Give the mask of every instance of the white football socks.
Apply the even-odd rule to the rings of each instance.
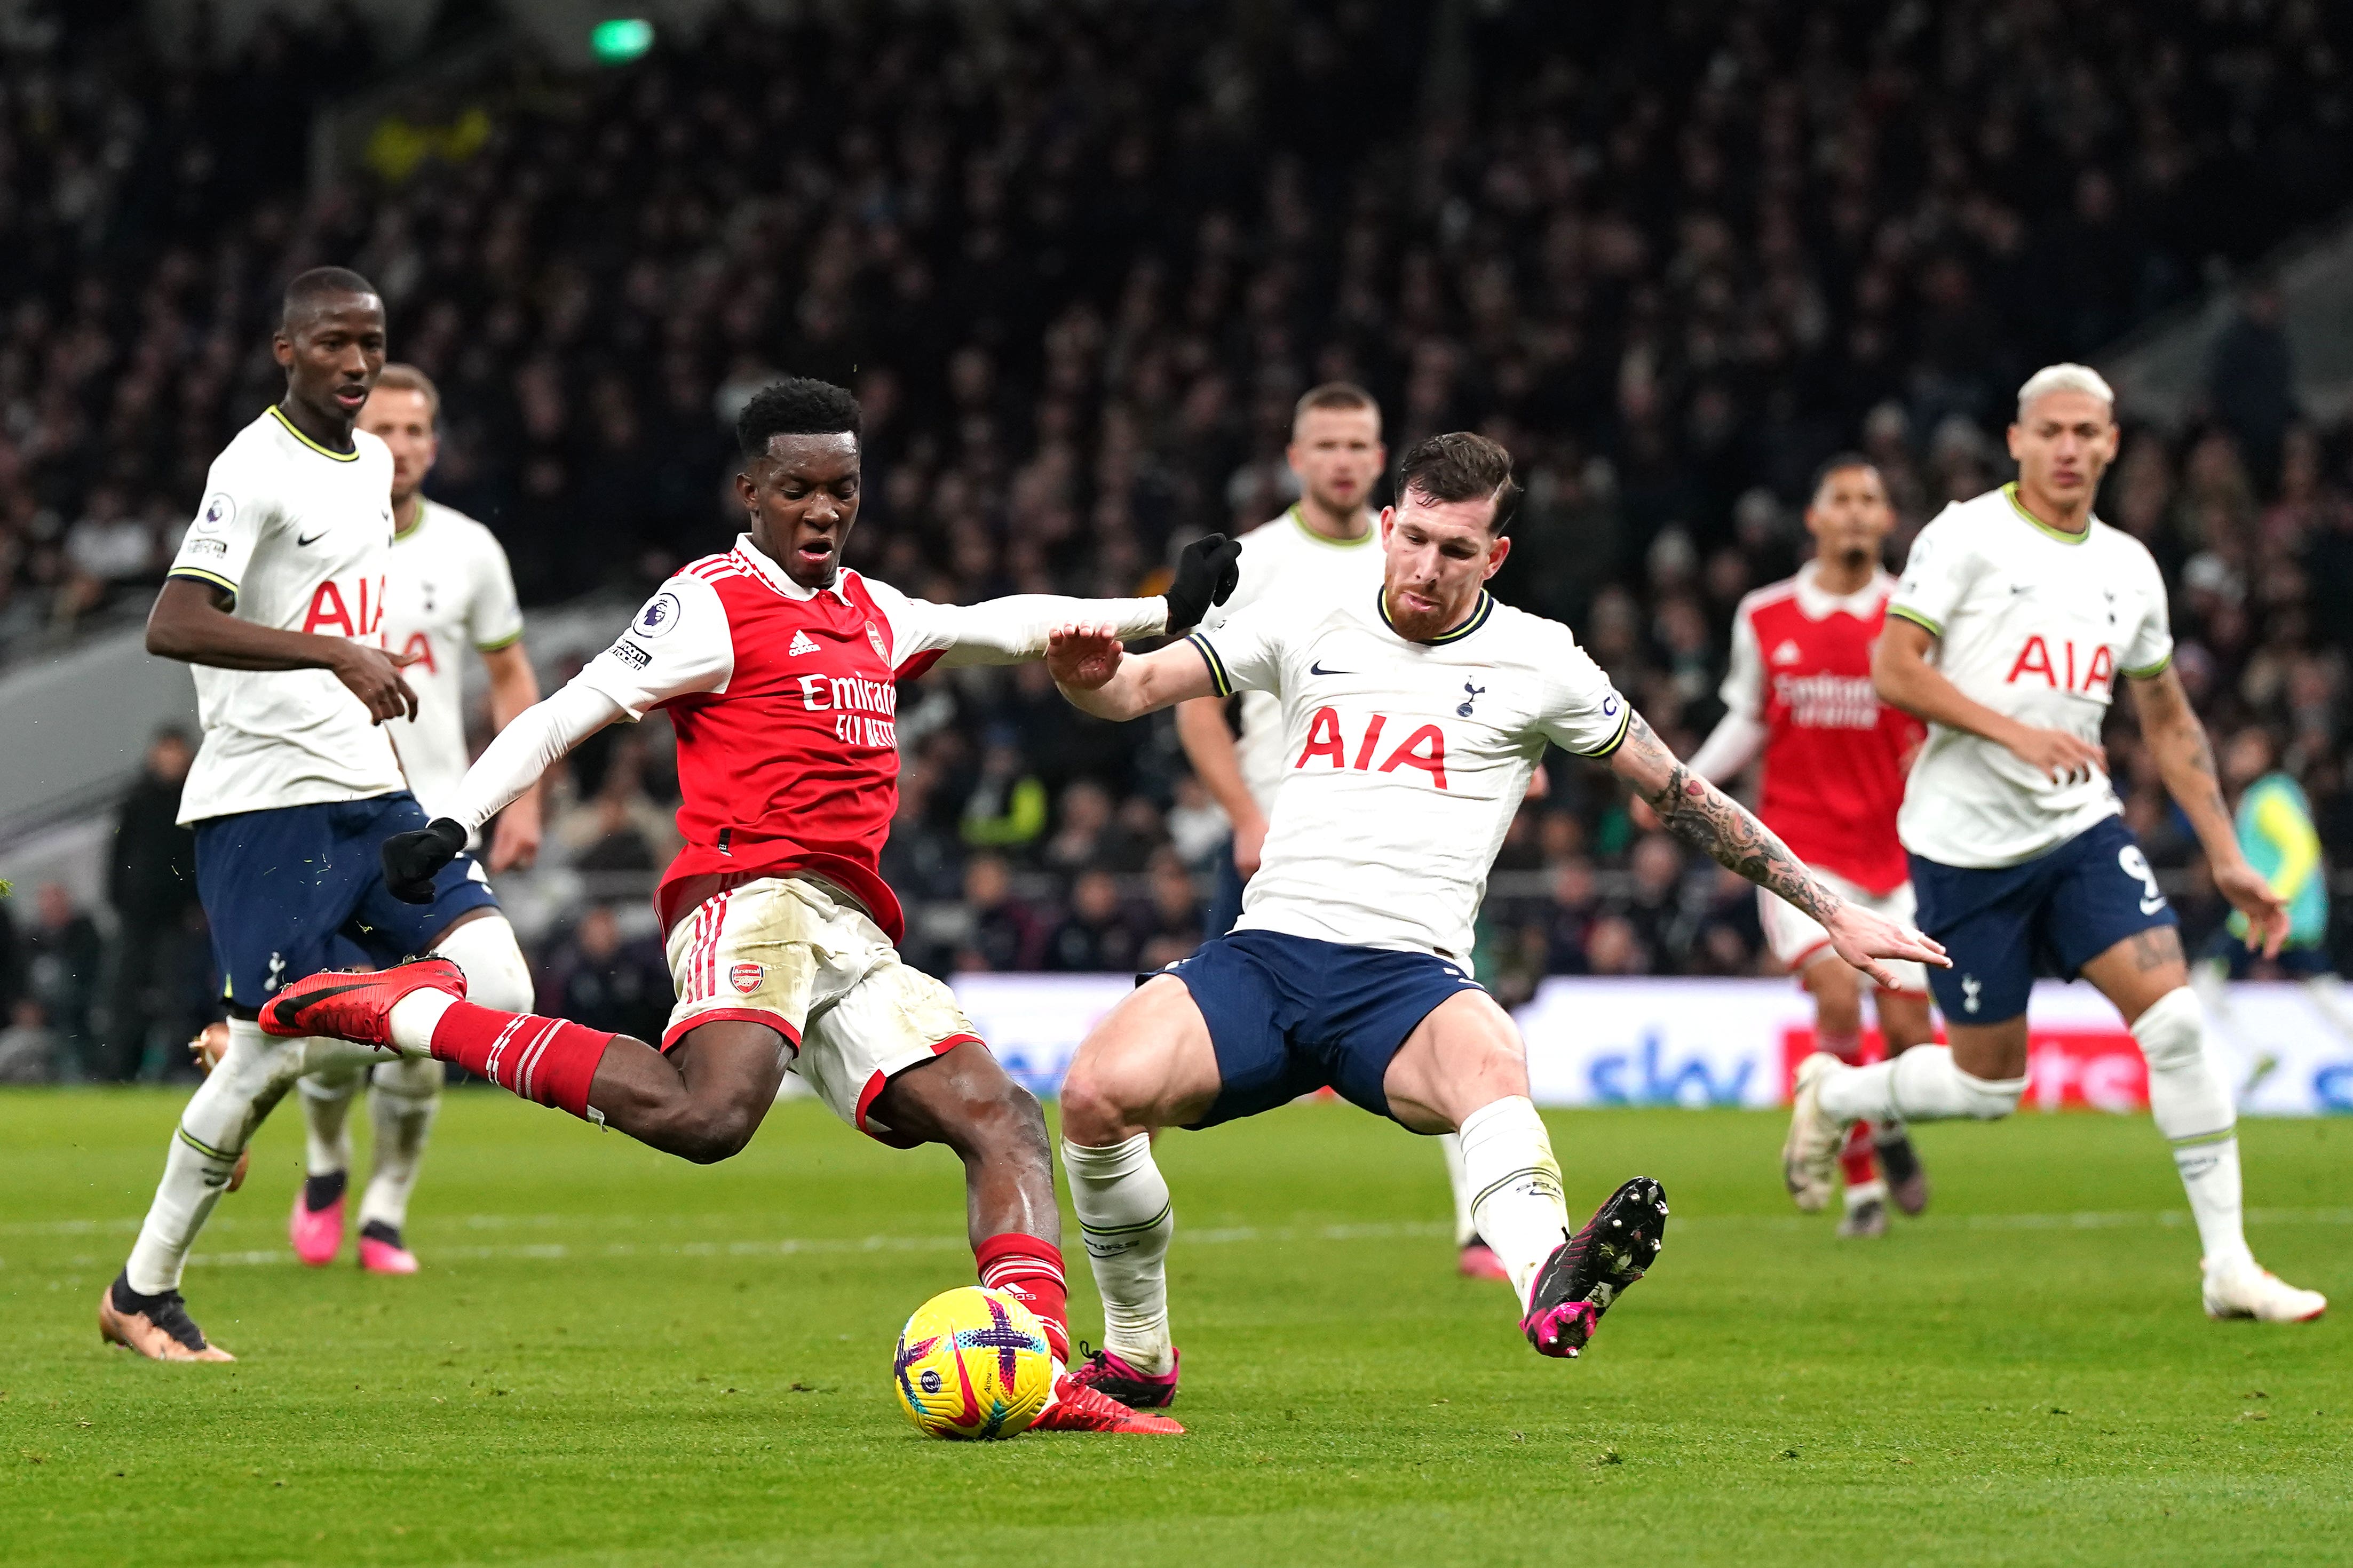
[[[446,1069],[439,1060],[406,1058],[377,1067],[372,1080],[370,1105],[374,1138],[372,1175],[359,1207],[359,1226],[380,1222],[397,1229],[405,1227],[407,1205],[421,1169],[422,1155],[438,1111]]]
[[[457,999],[439,990],[425,987],[411,992],[394,1004],[387,1016],[388,1035],[393,1047],[407,1059],[430,1058],[430,1044],[438,1023]]]
[[[2027,1083],[2024,1078],[2003,1080],[1980,1079],[1957,1068],[1947,1046],[1915,1046],[1894,1059],[1862,1067],[1841,1067],[1824,1075],[1816,1092],[1823,1113],[1841,1122],[1968,1119],[1995,1120],[2011,1113]]]
[[[2130,1029],[2147,1061],[2149,1106],[2158,1130],[2168,1140],[2197,1227],[2208,1270],[2250,1264],[2253,1258],[2243,1235],[2242,1177],[2235,1132],[2235,1102],[2229,1084],[2214,1066],[2207,1047],[2204,1014],[2194,992],[2187,984],[2167,994],[2142,1014]]]
[[[1150,1135],[1142,1132],[1121,1143],[1095,1149],[1063,1141],[1062,1152],[1073,1203],[1105,1315],[1105,1347],[1144,1373],[1164,1375],[1173,1364],[1166,1296],[1166,1257],[1175,1230],[1168,1188],[1154,1160]]]
[[[1448,1173],[1454,1207],[1455,1244],[1458,1248],[1469,1246],[1478,1236],[1476,1222],[1472,1211],[1475,1193],[1469,1184],[1459,1132],[1440,1135],[1438,1141]]]
[[[352,1158],[347,1113],[366,1075],[364,1064],[353,1063],[348,1068],[308,1075],[300,1080],[298,1088],[306,1136],[305,1171],[309,1176],[323,1176],[348,1171]]]
[[[265,1035],[253,1020],[231,1019],[227,1050],[185,1107],[168,1152],[165,1169],[126,1268],[132,1289],[148,1295],[177,1289],[189,1250],[233,1173],[237,1157],[263,1119],[303,1073],[370,1052],[342,1041],[315,1038],[278,1039]]]
[[[1543,1265],[1570,1235],[1560,1173],[1545,1125],[1527,1096],[1511,1096],[1488,1104],[1463,1120],[1459,1133],[1476,1231],[1503,1262],[1524,1309]]]

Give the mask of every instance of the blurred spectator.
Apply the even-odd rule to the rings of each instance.
[[[1213,858],[1221,854],[1230,830],[1227,817],[1199,781],[1188,773],[1179,776],[1174,787],[1175,802],[1164,819],[1170,842],[1181,861],[1195,871],[1214,868]]]
[[[962,816],[963,841],[973,847],[1001,851],[1020,851],[1034,844],[1044,832],[1048,819],[1048,795],[1045,784],[1030,769],[1018,742],[1008,734],[992,738],[983,750],[981,767],[965,800]]]
[[[22,933],[26,999],[37,1005],[42,1020],[53,1033],[59,1047],[81,1068],[91,1060],[91,1020],[104,952],[103,940],[92,918],[76,907],[69,891],[59,882],[43,882],[37,893],[35,917]]]
[[[1107,870],[1094,869],[1082,872],[1073,882],[1069,910],[1047,939],[1045,967],[1071,973],[1114,973],[1136,971],[1142,945],[1134,921],[1124,906],[1117,880]]]
[[[1034,913],[1013,894],[1009,869],[1004,858],[992,853],[975,856],[966,865],[963,899],[972,925],[957,956],[955,967],[965,972],[1016,972],[1037,967],[1044,948],[1043,932]]]
[[[212,1016],[201,976],[206,966],[206,944],[195,887],[194,833],[176,822],[181,789],[194,754],[190,739],[177,727],[165,727],[150,742],[141,774],[118,808],[110,852],[107,894],[118,924],[98,1045],[82,1063],[89,1076],[119,1082],[137,1076],[152,1050],[159,1062]]]
[[[40,1003],[29,996],[17,999],[6,1015],[8,1022],[0,1031],[0,1085],[30,1085],[53,1082],[58,1076],[60,1047],[57,1033],[48,1026]]]
[[[549,838],[560,848],[565,862],[581,872],[646,872],[657,870],[674,855],[679,840],[672,815],[661,807],[644,788],[648,752],[642,737],[631,731],[617,738],[604,756],[603,773],[593,795],[559,811]]]
[[[2206,394],[2222,425],[2236,437],[2259,486],[2268,492],[2277,482],[2283,440],[2296,414],[2293,351],[2282,321],[2282,301],[2275,287],[2265,282],[2246,291],[2237,313],[2212,342],[2206,370]]]
[[[1171,847],[1155,851],[1148,868],[1149,908],[1140,971],[1155,971],[1191,954],[1204,938],[1201,898],[1191,875]]]
[[[650,937],[627,940],[614,908],[599,902],[586,910],[570,933],[541,963],[541,1012],[571,1019],[585,1026],[651,1042],[661,1040],[674,998],[670,967],[660,943]]]

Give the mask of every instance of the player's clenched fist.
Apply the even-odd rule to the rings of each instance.
[[[1102,688],[1118,672],[1124,647],[1106,627],[1071,625],[1050,633],[1045,662],[1058,685],[1066,689],[1087,690]]]
[[[399,900],[413,904],[427,904],[434,899],[433,879],[466,846],[468,830],[457,821],[446,817],[433,820],[424,828],[392,836],[384,842],[380,853],[387,889]]]
[[[1164,596],[1167,605],[1167,629],[1173,633],[1197,626],[1211,606],[1224,603],[1238,584],[1240,543],[1221,533],[1211,533],[1187,545],[1180,554],[1171,585]]]

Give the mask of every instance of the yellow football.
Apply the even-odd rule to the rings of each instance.
[[[895,1390],[905,1415],[927,1436],[955,1440],[988,1440],[1013,1436],[1028,1428],[1048,1403],[1054,1371],[1043,1324],[1025,1305],[1004,1292],[968,1285],[942,1293],[922,1305],[908,1321],[898,1342],[893,1370]]]

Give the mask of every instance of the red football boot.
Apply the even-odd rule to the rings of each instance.
[[[326,971],[312,974],[284,987],[260,1010],[259,1022],[265,1033],[277,1037],[294,1037],[322,1035],[381,1048],[390,1048],[389,1014],[394,1005],[412,992],[431,987],[460,1000],[467,994],[463,971],[447,957],[428,956],[377,972]]]
[[[1028,1429],[1031,1431],[1077,1431],[1137,1435],[1182,1435],[1186,1428],[1171,1418],[1137,1412],[1064,1373],[1056,1378],[1053,1398]]]

